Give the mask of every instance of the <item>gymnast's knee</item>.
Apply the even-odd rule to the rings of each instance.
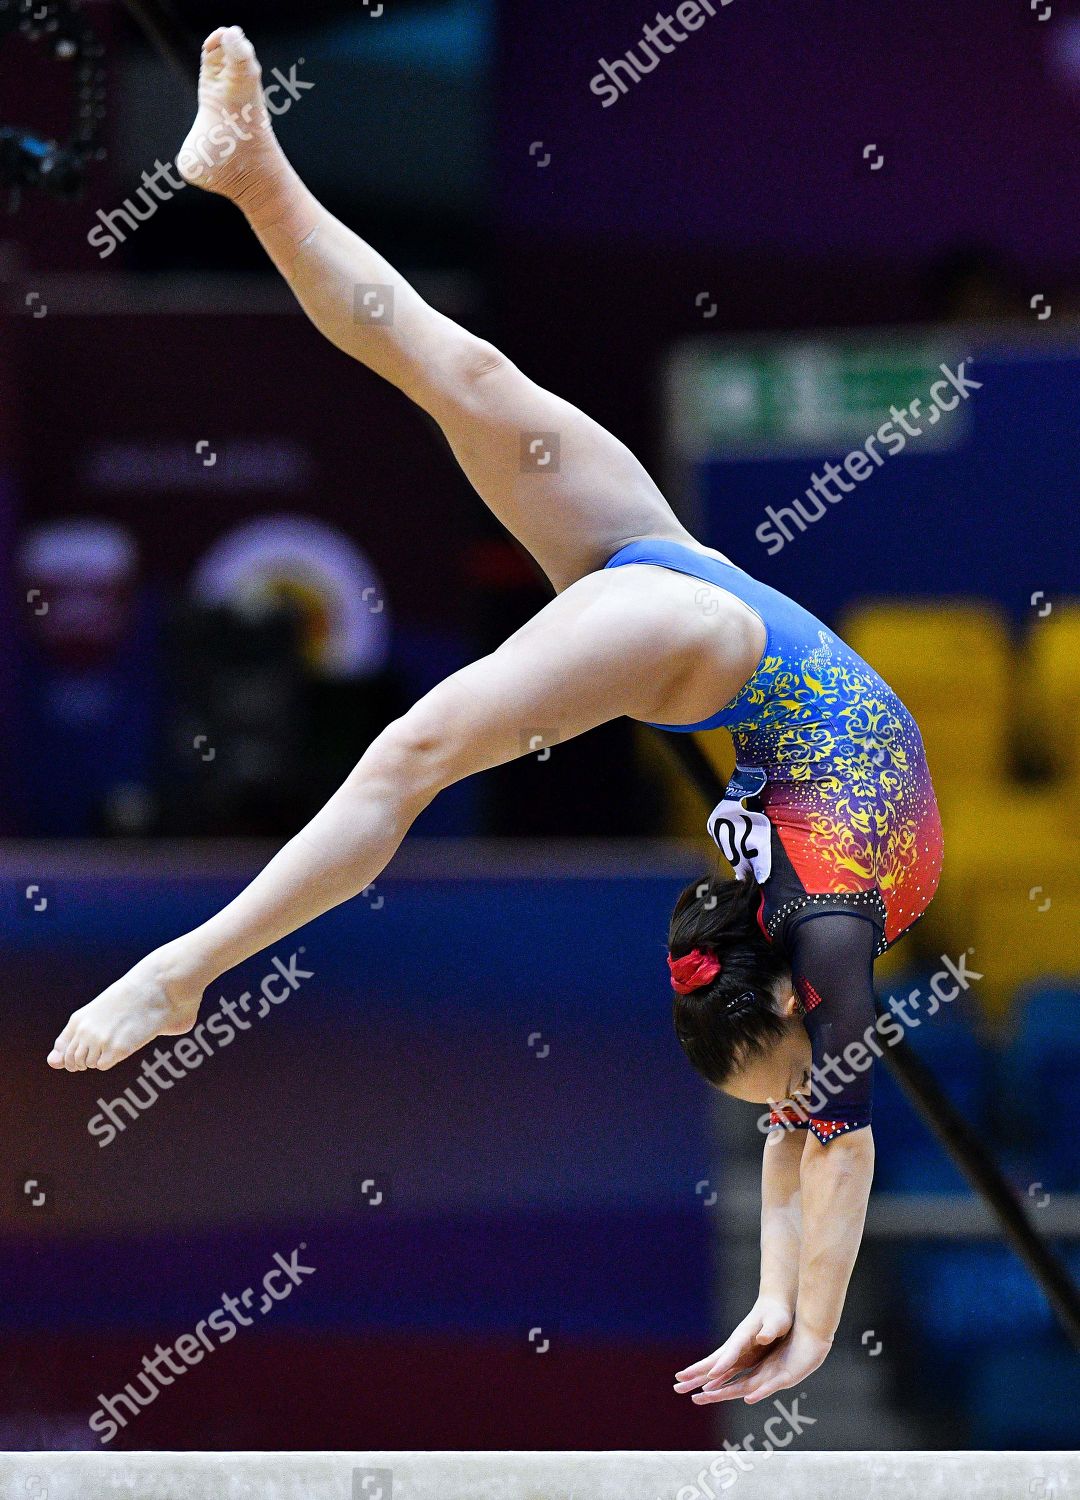
[[[453,324],[447,319],[448,328],[439,337],[434,346],[429,344],[424,357],[412,361],[400,382],[405,393],[444,425],[464,411],[480,413],[489,401],[499,375],[513,368],[511,361],[494,346]]]
[[[422,717],[412,710],[385,728],[372,743],[353,774],[368,786],[375,784],[384,786],[395,799],[410,805],[423,806],[454,779],[452,738],[446,727],[426,715]]]
[[[485,340],[469,335],[465,346],[460,352],[459,356],[461,363],[460,371],[462,379],[472,382],[483,383],[490,377],[512,368],[511,361],[496,346]]]

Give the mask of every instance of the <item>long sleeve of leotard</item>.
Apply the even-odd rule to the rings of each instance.
[[[859,914],[833,911],[808,915],[789,925],[785,937],[791,961],[793,982],[800,1013],[812,1044],[813,1067],[805,1120],[790,1110],[781,1112],[777,1121],[810,1128],[823,1145],[845,1133],[871,1124],[875,1047],[867,1046],[867,1037],[875,1041],[876,1016],[872,979],[874,954],[879,935],[876,925]]]

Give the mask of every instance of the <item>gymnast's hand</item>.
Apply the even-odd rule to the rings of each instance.
[[[729,1398],[728,1394],[712,1393],[725,1382],[739,1380],[758,1368],[774,1352],[786,1346],[794,1314],[787,1303],[775,1297],[761,1296],[723,1345],[700,1361],[677,1373],[675,1391],[681,1395],[702,1389],[692,1400],[700,1404]]]
[[[820,1367],[832,1347],[832,1339],[819,1336],[800,1324],[797,1318],[789,1335],[771,1346],[761,1361],[732,1375],[720,1373],[711,1377],[691,1399],[699,1405],[742,1398],[749,1404],[755,1404],[780,1391],[799,1384]]]

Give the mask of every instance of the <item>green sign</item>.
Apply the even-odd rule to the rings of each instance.
[[[710,345],[697,340],[676,356],[671,385],[671,420],[678,446],[688,457],[755,452],[761,455],[812,454],[859,445],[890,417],[891,409],[909,410],[916,401],[924,414],[933,406],[932,388],[942,377],[943,362],[955,370],[966,356],[942,345],[899,341],[831,342],[816,340],[750,346]],[[948,446],[958,440],[963,416],[941,412],[935,422],[923,422],[922,448]]]

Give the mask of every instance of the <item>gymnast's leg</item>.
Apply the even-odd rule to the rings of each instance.
[[[199,928],[156,951],[70,1018],[48,1058],[51,1066],[72,1071],[113,1066],[158,1035],[179,1035],[193,1026],[203,991],[220,974],[363,889],[382,871],[420,810],[446,785],[527,752],[530,734],[545,725],[564,740],[621,715],[662,722],[693,722],[738,690],[761,655],[756,625],[734,616],[723,630],[695,604],[696,580],[661,569],[600,570],[611,552],[638,535],[690,540],[626,447],[575,409],[538,388],[493,350],[429,308],[389,265],[323,211],[297,181],[267,129],[255,132],[262,97],[254,55],[241,33],[229,28],[207,43],[195,139],[205,139],[225,115],[251,120],[253,140],[208,173],[208,185],[236,198],[317,325],[335,342],[399,385],[439,420],[474,484],[495,513],[534,554],[559,595],[496,652],[453,675],[378,736],[339,791],[233,902]],[[559,473],[523,476],[519,461],[522,430],[559,432],[562,449]],[[354,289],[359,283],[394,288],[394,317],[388,326],[353,320]],[[188,155],[191,176],[200,158]]]
[[[237,27],[216,30],[204,45],[198,116],[178,160],[181,171],[194,183],[228,197],[239,206],[314,324],[337,346],[395,384],[438,421],[468,478],[497,517],[530,550],[557,590],[601,566],[626,541],[647,535],[692,542],[639,462],[621,442],[573,406],[533,383],[498,351],[429,306],[393,266],[325,210],[299,180],[274,137],[263,99],[260,69],[250,42]],[[558,466],[547,470],[523,465],[523,448],[539,433],[559,434]],[[228,144],[215,152],[206,143],[224,138]]]
[[[53,1068],[110,1068],[158,1035],[179,1035],[194,1026],[203,990],[222,973],[364,889],[380,875],[420,811],[447,785],[526,753],[539,726],[562,742],[621,715],[670,723],[695,720],[746,678],[761,648],[744,639],[737,653],[738,631],[717,632],[713,620],[694,604],[695,580],[658,569],[628,567],[592,573],[572,583],[496,651],[452,675],[381,732],[327,805],[287,844],[237,897],[200,927],[155,951],[69,1019],[47,1059]]]

